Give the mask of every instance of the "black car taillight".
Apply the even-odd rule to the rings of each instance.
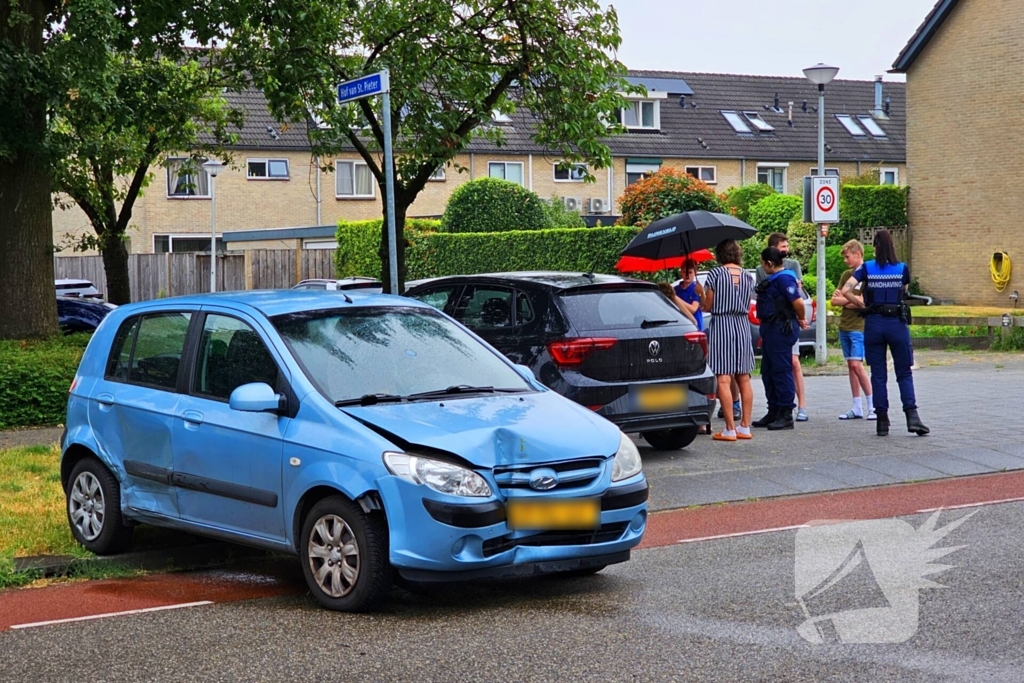
[[[610,349],[619,341],[614,338],[575,338],[558,340],[547,343],[547,348],[555,363],[564,367],[579,366],[593,351]]]
[[[704,332],[696,331],[686,333],[683,335],[687,342],[698,345],[700,346],[705,357],[707,357],[708,351],[708,346],[707,337]]]

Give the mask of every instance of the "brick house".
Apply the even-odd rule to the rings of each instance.
[[[806,79],[632,70],[628,79],[647,87],[648,95],[632,99],[619,116],[629,132],[609,139],[614,165],[593,172],[596,182],[586,183],[530,138],[532,116],[524,111],[497,117],[487,125],[502,126],[506,142],[501,148],[477,139],[455,161],[469,172],[458,172],[451,166],[438,172],[410,208],[408,216],[439,216],[455,187],[474,178],[493,176],[518,182],[543,197],[567,202],[594,222],[612,223],[618,212],[617,200],[626,186],[658,168],[671,167],[694,174],[719,191],[756,182],[772,184],[779,192],[800,193],[802,177],[811,173],[817,159],[817,90]],[[246,123],[233,150],[234,163],[215,180],[218,230],[228,248],[333,247],[333,226],[338,221],[381,217],[379,190],[354,150],[319,162],[311,157],[304,125],[282,126],[273,120],[259,91],[226,94],[232,105],[245,109]],[[828,88],[826,104],[826,173],[849,176],[878,168],[884,182],[906,184],[903,83],[835,80]],[[180,162],[171,156],[164,167],[155,168],[156,179],[135,206],[131,236],[131,252],[208,250],[210,223],[209,181],[202,172],[195,179],[180,172]],[[67,235],[90,229],[83,213],[76,209],[54,212],[55,240],[59,245]]]
[[[1021,107],[1024,103],[1024,27],[1019,0],[939,0],[893,64],[893,72],[907,74],[907,164],[914,181],[908,205],[912,230],[912,265],[923,289],[935,298],[963,303],[1007,307],[1009,293],[1024,288],[1024,253],[1015,249],[1024,245],[1024,195],[1017,169],[1024,138]],[[996,293],[988,268],[993,252],[1004,251],[1017,261],[1017,270],[1005,292]]]

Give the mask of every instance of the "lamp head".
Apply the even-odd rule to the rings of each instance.
[[[224,167],[224,164],[218,160],[214,159],[210,159],[202,164],[203,169],[212,177],[217,177]]]
[[[810,67],[803,69],[803,73],[807,79],[816,85],[823,86],[828,84],[834,79],[838,72],[839,68],[820,63]]]

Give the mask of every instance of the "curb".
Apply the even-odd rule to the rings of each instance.
[[[203,542],[193,545],[135,551],[110,556],[82,558],[60,555],[45,555],[14,558],[15,572],[32,571],[41,572],[42,577],[66,576],[78,567],[128,567],[148,571],[170,571],[222,566],[241,559],[273,556],[272,552],[225,542]]]

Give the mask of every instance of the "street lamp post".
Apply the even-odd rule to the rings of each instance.
[[[215,180],[224,167],[223,163],[215,159],[211,159],[202,164],[203,169],[206,171],[210,178],[211,214],[211,254],[210,277],[210,292],[217,292],[216,279],[216,203]]]
[[[824,226],[820,224],[817,228],[817,242],[816,295],[818,307],[820,313],[816,328],[815,351],[816,364],[821,365],[827,364],[826,331],[827,322],[826,307],[827,295],[825,285],[826,280],[825,245]],[[820,63],[802,70],[805,77],[817,86],[819,94],[818,111],[818,149],[817,176],[826,176],[825,168],[824,105],[825,86],[833,80],[840,69]]]

